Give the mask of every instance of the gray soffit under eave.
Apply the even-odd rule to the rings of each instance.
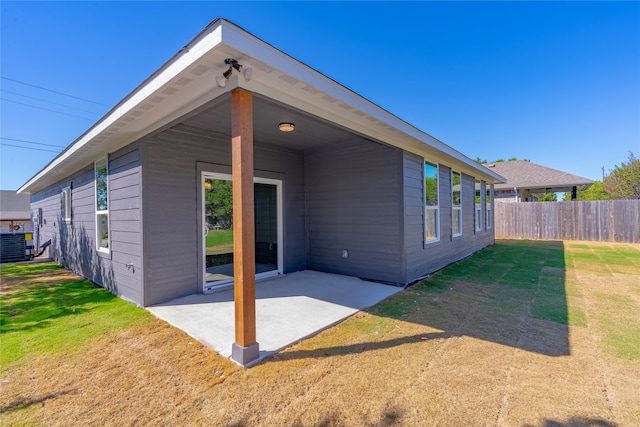
[[[82,135],[18,190],[25,193],[35,192],[75,172],[100,157],[180,120],[238,87],[242,88],[318,119],[367,138],[400,148],[445,164],[492,183],[505,182],[500,175],[484,168],[452,148],[414,127],[324,75],[289,56],[226,20],[217,18],[159,69],[136,88]],[[253,69],[253,78],[247,82],[235,72],[222,89],[215,81],[227,68],[223,61],[229,57],[237,59],[240,64]]]

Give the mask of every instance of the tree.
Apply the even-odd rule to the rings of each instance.
[[[536,200],[539,202],[555,202],[557,201],[557,197],[556,193],[550,192],[544,194]]]
[[[426,177],[425,182],[426,204],[428,206],[438,206],[438,184],[437,177]]]
[[[209,181],[211,185],[209,189],[205,193],[205,207],[207,217],[215,224],[224,229],[231,229],[233,222],[232,182],[224,180],[214,179]]]
[[[578,190],[576,200],[583,201],[606,200],[612,199],[604,189],[603,182],[599,181],[595,181],[590,187],[585,190]],[[563,200],[566,201],[571,201],[571,192],[565,192]]]
[[[107,172],[107,163],[106,159],[96,163],[95,177],[96,193],[96,210],[102,211],[104,210],[108,210],[108,195]]]
[[[498,159],[493,161],[487,162],[487,160],[486,159],[482,159],[478,156],[474,161],[479,164],[483,164],[492,163],[490,164],[497,163],[503,163],[506,161],[503,159]],[[506,160],[507,162],[517,160],[519,160],[515,157],[513,157]],[[527,162],[531,161],[528,159],[519,159]]]
[[[604,179],[604,190],[610,195],[612,199],[640,199],[640,160],[635,158],[633,153],[629,151],[628,163],[622,162],[620,166],[616,165],[613,171]]]

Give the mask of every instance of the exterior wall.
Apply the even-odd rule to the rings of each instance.
[[[440,241],[428,244],[424,243],[424,159],[398,149],[360,139],[301,152],[255,143],[255,176],[282,180],[283,199],[284,273],[310,269],[404,285],[494,243],[493,229],[487,230],[485,218],[481,232],[474,229],[475,193],[473,176],[462,175],[463,234],[453,238],[451,227],[451,169],[445,165],[439,166],[439,215]],[[184,127],[177,127],[146,138],[109,155],[109,206],[110,254],[96,252],[94,165],[90,164],[77,173],[32,196],[32,214],[41,207],[44,221],[38,229],[39,243],[52,239],[47,254],[81,275],[111,290],[119,296],[145,306],[200,292],[202,288],[202,229],[200,183],[202,171],[231,173],[231,146],[227,138]],[[61,189],[71,185],[73,219],[68,224],[62,217]],[[482,213],[486,213],[483,196]]]
[[[0,232],[4,233],[13,232],[28,232],[32,231],[30,216],[30,197],[26,194],[18,194],[14,191],[6,190],[0,190]]]
[[[109,155],[109,169],[108,182],[110,254],[100,253],[96,250],[96,232],[94,166],[91,164],[69,177],[31,196],[32,219],[36,217],[38,209],[42,209],[42,225],[34,224],[39,246],[51,238],[52,243],[46,251],[45,256],[51,257],[78,274],[110,290],[125,299],[141,304],[142,298],[142,276],[141,219],[139,202],[140,188],[140,154],[137,145],[133,144]],[[62,203],[61,190],[71,185],[71,222],[67,223],[62,216]],[[127,264],[133,265],[127,268]]]
[[[503,203],[507,203],[528,202],[536,201],[536,198],[532,196],[528,189],[518,189],[517,191],[512,189],[505,190],[494,190],[495,195],[494,196],[495,202]]]
[[[231,173],[231,144],[228,138],[183,127],[176,127],[142,140],[144,161],[144,202],[145,222],[144,237],[146,276],[144,305],[157,304],[177,297],[202,292],[202,233],[200,213],[200,171]],[[304,158],[300,152],[263,145],[256,139],[254,151],[255,176],[283,180],[283,269],[285,273],[301,270],[307,268],[305,236]]]
[[[451,169],[445,165],[439,164],[439,226],[440,238],[437,242],[425,243],[424,218],[424,158],[408,153],[404,153],[404,197],[405,221],[404,234],[406,249],[405,272],[405,282],[410,283],[469,255],[495,242],[494,229],[486,229],[485,193],[486,185],[481,187],[483,224],[481,231],[475,231],[475,184],[474,177],[462,174],[462,236],[453,237],[452,232]]]
[[[335,145],[324,147],[306,152],[305,159],[309,256],[308,260],[309,268],[320,271],[357,276],[363,278],[403,284],[402,265],[403,242],[402,237],[402,150],[362,140],[354,140]],[[342,250],[348,250],[348,258],[342,258]]]
[[[142,304],[144,271],[142,242],[143,218],[141,206],[141,186],[142,178],[140,149],[138,144],[134,144],[119,151],[109,156],[109,217],[111,254],[111,265],[116,293],[124,296],[138,304]]]
[[[516,192],[512,189],[510,190],[495,190],[494,193],[494,198],[496,203],[514,203],[518,202]]]

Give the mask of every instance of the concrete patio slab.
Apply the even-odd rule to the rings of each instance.
[[[282,349],[337,323],[362,309],[369,307],[402,290],[402,288],[378,283],[365,281],[352,277],[307,270],[256,282],[256,332],[260,350],[260,356],[257,362]],[[158,305],[147,307],[150,312],[193,337],[226,357],[230,357],[235,339],[234,332],[234,313],[233,290],[229,289],[218,293],[191,295]]]

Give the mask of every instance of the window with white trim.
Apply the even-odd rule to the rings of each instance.
[[[462,189],[461,176],[460,172],[451,171],[451,176],[452,205],[452,236],[458,236],[462,235],[462,208],[461,204],[462,196],[461,187]]]
[[[439,169],[438,165],[425,162],[425,239],[426,243],[434,242],[439,240],[439,206],[438,195],[439,191],[438,180]]]
[[[482,201],[481,182],[479,179],[475,179],[475,231],[481,231],[483,223],[482,220]]]
[[[492,226],[492,211],[491,188],[490,184],[486,184],[486,198],[485,202],[486,210],[486,228],[491,230]]]
[[[98,251],[109,253],[109,223],[108,200],[108,164],[107,157],[106,157],[95,162],[95,181],[96,213],[96,246]]]
[[[62,211],[62,215],[61,215],[65,222],[70,223],[72,215],[71,214],[71,186],[66,186],[68,187],[63,188],[61,192]]]

